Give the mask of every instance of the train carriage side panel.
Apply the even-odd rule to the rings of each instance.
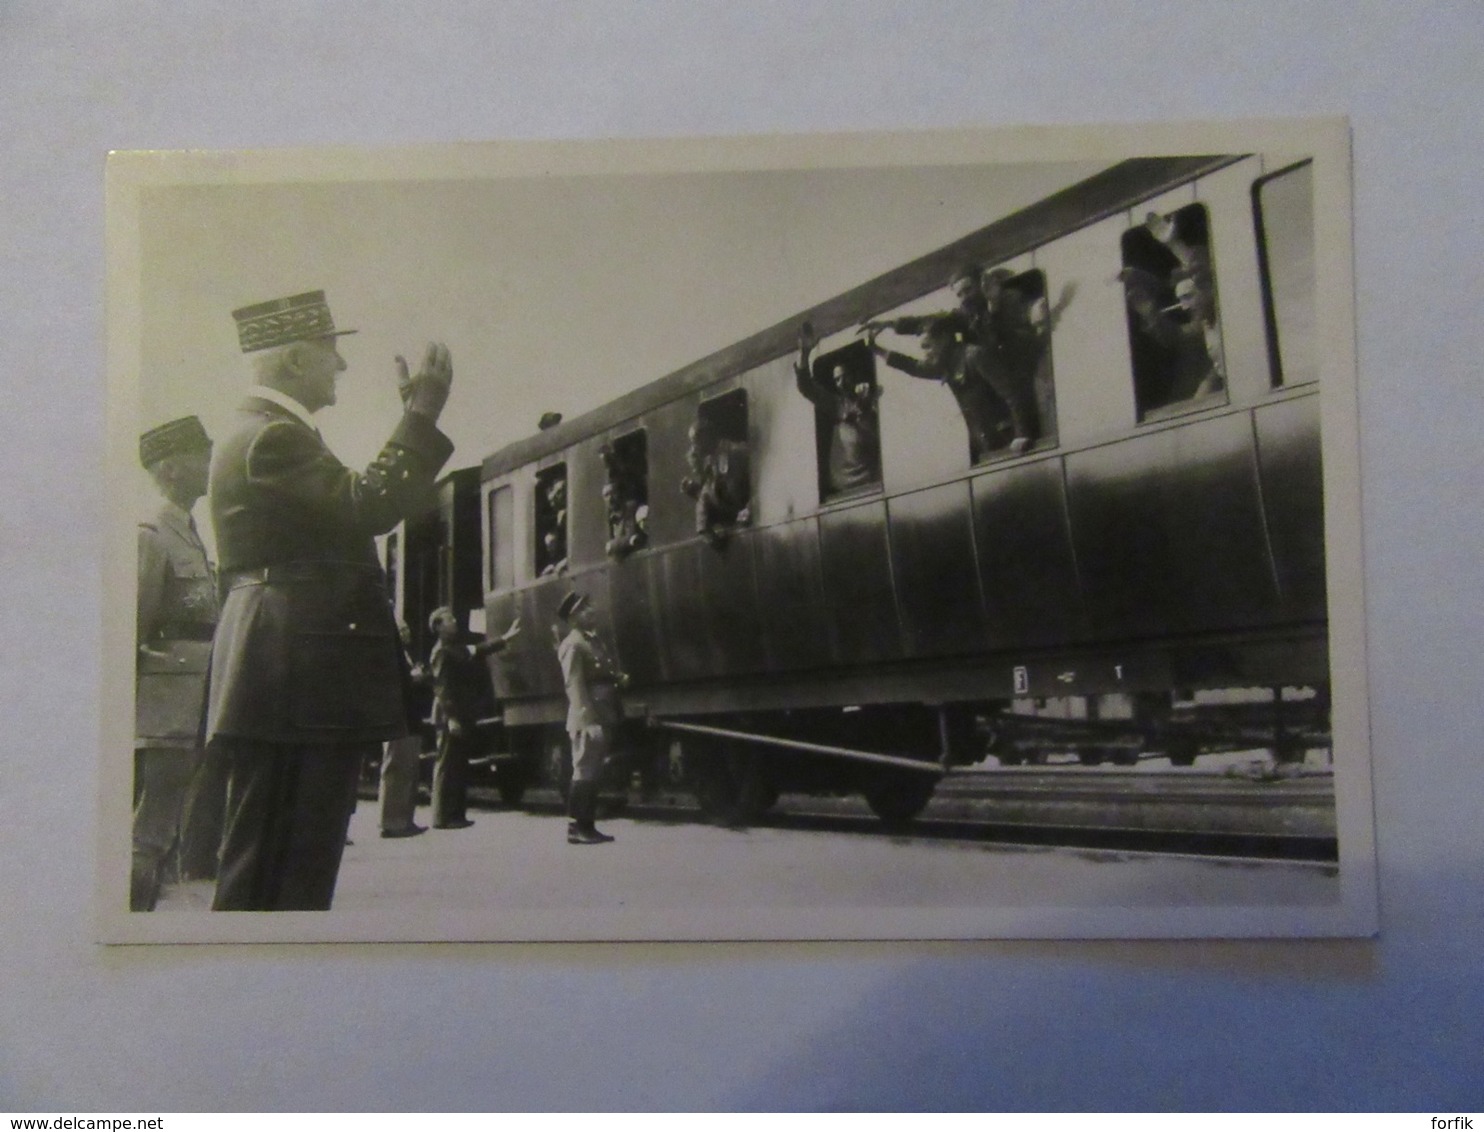
[[[996,648],[1016,646],[1034,647],[1087,638],[1088,624],[1072,541],[1061,458],[1040,459],[973,479],[974,532],[991,645]]]
[[[1326,618],[1324,524],[1318,395],[1310,394],[1273,402],[1254,411],[1259,469],[1267,526],[1285,616],[1299,620],[1322,620]]]
[[[738,533],[720,550],[699,542],[690,545],[698,551],[703,551],[701,577],[708,638],[713,642],[715,670],[720,677],[757,672],[765,668],[766,656],[763,638],[759,631],[758,588],[754,572],[754,558],[751,546],[756,532],[745,530]]]
[[[894,497],[888,503],[892,568],[906,652],[911,657],[949,656],[983,651],[986,641],[986,622],[975,555],[968,480],[961,480]]]
[[[621,666],[636,688],[651,686],[664,678],[661,650],[658,643],[658,613],[652,585],[652,566],[654,555],[643,557],[631,557],[608,566],[607,575],[613,602],[612,611],[615,647]]]
[[[1271,623],[1280,617],[1277,585],[1265,527],[1255,444],[1249,412],[1221,414],[1174,430],[1176,470],[1168,488],[1166,513],[1173,552],[1172,579],[1181,595],[1180,627],[1193,630],[1218,630],[1230,627],[1250,627]]]
[[[702,579],[703,553],[711,553],[711,549],[697,539],[657,551],[649,559],[653,591],[657,592],[663,669],[667,681],[680,682],[714,676],[719,672],[718,645],[712,640],[705,602],[705,591]]]
[[[813,512],[819,505],[819,487],[816,472],[814,407],[795,387],[793,366],[794,354],[768,362],[750,372],[745,382],[749,398],[750,428],[753,444],[753,524],[759,528],[785,522]]]
[[[828,614],[822,577],[818,522],[813,516],[759,529],[750,540],[758,589],[758,613],[769,669],[785,671],[827,666],[840,660],[833,619]]]
[[[901,659],[905,654],[895,598],[884,501],[876,500],[824,512],[819,519],[822,577],[828,607],[842,659],[849,665]]]
[[[1248,627],[1274,615],[1276,590],[1263,524],[1249,414],[1227,412],[1209,419],[1156,429],[1134,439],[1092,448],[1067,457],[1068,495],[1075,549],[1090,618],[1097,636],[1107,638],[1156,636],[1167,633]]]

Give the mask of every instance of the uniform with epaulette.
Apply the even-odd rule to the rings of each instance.
[[[208,741],[227,756],[231,782],[214,908],[233,910],[325,909],[330,906],[361,765],[379,754],[381,742],[406,735],[402,649],[373,539],[433,502],[433,481],[453,447],[435,425],[436,415],[408,410],[375,460],[360,473],[342,464],[325,445],[304,406],[275,387],[253,386],[241,407],[238,428],[218,449],[212,472],[211,505],[225,596],[212,658],[207,725]],[[321,291],[234,311],[243,353],[303,342],[328,351],[338,369],[345,367],[333,345],[337,332]]]
[[[138,549],[135,776],[130,907],[134,910],[151,910],[155,905],[167,859],[177,844],[186,796],[201,763],[201,727],[211,643],[218,612],[216,581],[189,509],[205,490],[211,442],[197,417],[186,417],[148,431],[140,439],[140,462],[154,477],[164,497],[157,512],[139,524]]]

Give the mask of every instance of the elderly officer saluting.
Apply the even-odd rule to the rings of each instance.
[[[218,612],[215,579],[190,511],[206,491],[212,444],[198,418],[190,415],[147,431],[140,439],[140,459],[163,499],[157,513],[139,525],[138,549],[135,797],[130,908],[136,911],[151,911],[157,902],[165,860],[176,845],[185,795],[200,764],[200,728],[212,635]]]
[[[397,359],[404,414],[379,455],[363,472],[348,468],[332,455],[312,422],[312,414],[336,402],[336,378],[347,367],[335,344],[347,331],[336,330],[323,292],[310,292],[233,311],[241,347],[253,360],[256,380],[240,410],[238,430],[220,446],[212,470],[210,498],[225,596],[211,664],[206,736],[230,766],[228,803],[214,908],[220,910],[327,910],[331,904],[361,764],[387,740],[405,735],[402,652],[373,538],[433,502],[433,481],[454,446],[435,426],[452,386],[448,349],[431,344],[415,376]]]

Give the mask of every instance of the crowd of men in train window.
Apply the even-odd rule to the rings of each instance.
[[[809,321],[800,325],[794,370],[797,391],[815,406],[820,499],[835,500],[880,487],[882,477],[877,359],[911,377],[938,383],[951,392],[965,424],[971,464],[1021,454],[1056,436],[1050,341],[1055,325],[1076,294],[1075,283],[1065,285],[1053,306],[1048,301],[1045,273],[966,265],[948,281],[957,303],[950,309],[867,321],[859,326],[860,339],[818,355],[819,339]],[[1125,289],[1137,415],[1221,393],[1225,382],[1206,209],[1197,203],[1167,215],[1152,211],[1121,239],[1122,267],[1116,279]],[[702,403],[688,433],[687,470],[678,487],[695,502],[695,531],[716,546],[750,518],[751,483],[745,391],[737,390]],[[602,446],[599,453],[605,467],[606,553],[617,560],[648,545],[649,490],[644,432],[639,429]],[[562,572],[567,558],[565,465],[538,474],[536,567],[538,575]],[[886,348],[878,340],[883,333],[918,338],[918,353]]]

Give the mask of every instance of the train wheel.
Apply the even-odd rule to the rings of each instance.
[[[1077,756],[1081,764],[1087,766],[1099,766],[1105,761],[1105,751],[1095,748],[1078,750]]]
[[[518,763],[507,763],[498,767],[495,772],[495,786],[502,803],[507,806],[514,807],[519,806],[523,799],[529,782],[529,773],[526,767]]]
[[[1272,752],[1275,763],[1279,765],[1288,765],[1304,763],[1306,752],[1305,744],[1300,740],[1284,739],[1273,745]]]
[[[938,781],[936,776],[921,772],[904,771],[877,777],[863,787],[863,794],[873,813],[884,823],[891,826],[906,825],[919,816],[932,797]]]
[[[694,782],[696,797],[702,811],[711,820],[728,825],[742,825],[758,821],[776,802],[780,793],[765,774],[762,757],[756,751],[724,746],[694,753],[687,747],[685,759],[694,762]]]
[[[1167,745],[1166,756],[1173,767],[1190,767],[1194,766],[1198,752],[1198,746],[1194,741],[1186,739],[1172,741]]]

